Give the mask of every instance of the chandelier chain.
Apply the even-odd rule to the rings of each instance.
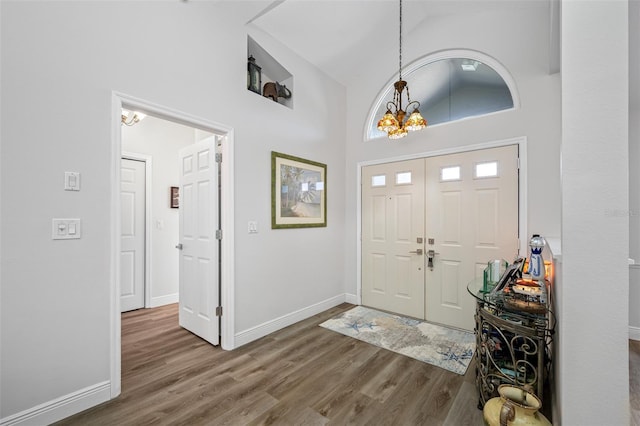
[[[387,111],[378,123],[377,129],[386,132],[390,139],[399,139],[405,137],[409,132],[419,130],[425,128],[427,123],[418,110],[420,103],[411,99],[407,82],[402,79],[402,0],[399,0],[399,79],[394,83],[393,100],[387,103]],[[406,111],[403,108],[402,101],[403,93],[406,89],[407,100]],[[413,111],[409,112],[410,107],[413,107]]]
[[[399,3],[399,80],[402,80],[402,0],[400,0]]]

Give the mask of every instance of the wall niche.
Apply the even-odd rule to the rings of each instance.
[[[252,38],[248,35],[247,40],[247,90],[292,109],[293,109],[293,76],[274,58]],[[280,93],[275,93],[278,88]]]

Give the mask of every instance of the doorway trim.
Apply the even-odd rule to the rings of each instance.
[[[518,180],[518,217],[519,253],[525,253],[528,240],[527,219],[527,138],[524,136],[513,138],[449,148],[413,154],[359,162],[356,165],[357,171],[356,175],[357,195],[356,205],[357,211],[357,222],[356,247],[357,253],[356,264],[356,277],[357,285],[356,304],[362,305],[362,183],[362,168],[367,166],[409,160],[461,153],[478,150],[514,145],[518,146],[519,165]]]
[[[144,265],[145,269],[144,278],[144,308],[151,308],[152,278],[151,260],[152,258],[151,224],[152,212],[152,157],[149,155],[137,153],[122,151],[121,158],[137,161],[145,162],[145,244],[144,248],[145,258]]]
[[[110,200],[110,343],[110,371],[111,399],[117,397],[121,392],[121,348],[120,291],[120,240],[119,236],[120,224],[120,160],[122,156],[121,129],[121,111],[123,107],[143,111],[159,118],[220,135],[221,151],[223,160],[221,164],[221,203],[225,206],[220,215],[221,227],[223,236],[220,253],[221,258],[220,303],[224,308],[224,313],[221,317],[221,348],[227,350],[235,349],[234,296],[235,292],[234,247],[234,129],[228,126],[125,94],[113,91],[111,98],[111,156],[110,173],[111,177]]]

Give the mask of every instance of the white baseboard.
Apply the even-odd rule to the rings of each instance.
[[[179,302],[179,293],[173,293],[175,294],[171,294],[163,296],[156,297],[152,297],[150,303],[150,308],[153,308],[170,304],[177,303]]]
[[[111,396],[111,384],[108,380],[88,387],[34,407],[13,415],[0,419],[0,426],[17,425],[41,425],[50,424],[109,400]]]
[[[640,341],[640,327],[637,327],[629,326],[629,337],[631,340],[635,340]]]
[[[240,332],[235,334],[235,349],[250,342],[258,339],[283,328],[305,319],[345,302],[347,294],[341,294],[331,298],[293,312]]]
[[[346,293],[345,298],[346,303],[355,304],[353,305],[358,305],[357,296],[358,295]]]

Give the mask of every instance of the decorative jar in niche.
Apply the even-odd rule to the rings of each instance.
[[[492,426],[510,426],[514,425],[531,426],[550,426],[551,424],[546,417],[539,412],[542,406],[540,399],[537,396],[523,388],[507,384],[499,385],[498,392],[500,396],[490,399],[484,406],[483,413],[485,424]]]
[[[251,54],[248,59],[247,82],[248,89],[256,93],[261,94],[261,67],[256,64],[255,59]]]

